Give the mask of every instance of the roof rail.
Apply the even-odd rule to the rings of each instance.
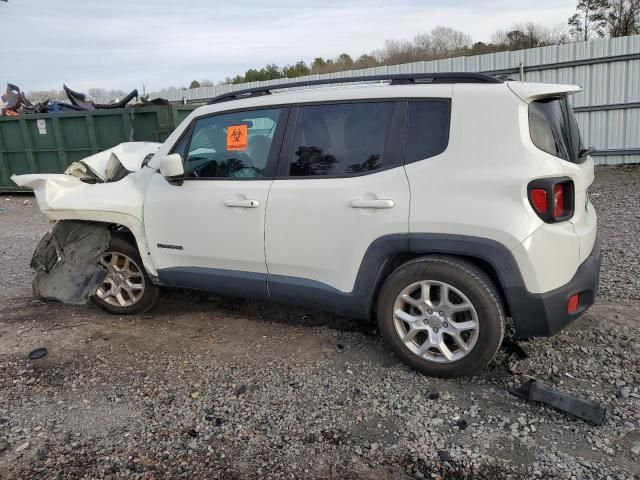
[[[211,104],[238,99],[271,94],[275,90],[310,86],[361,82],[390,82],[390,85],[409,84],[461,83],[503,83],[500,79],[486,74],[461,72],[445,72],[439,73],[393,74],[350,77],[309,80],[269,85],[238,90],[219,95],[209,100],[208,104]]]

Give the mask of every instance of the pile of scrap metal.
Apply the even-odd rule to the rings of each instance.
[[[18,86],[11,84],[7,84],[7,88],[5,94],[1,96],[2,102],[0,115],[13,116],[35,113],[49,113],[75,111],[88,111],[123,108],[133,100],[139,100],[141,101],[133,106],[146,106],[169,105],[167,100],[158,98],[151,100],[147,98],[139,98],[137,89],[135,89],[122,99],[116,102],[107,104],[96,103],[87,99],[87,95],[72,90],[65,85],[62,85],[70,103],[57,101],[48,100],[34,104],[29,101]]]

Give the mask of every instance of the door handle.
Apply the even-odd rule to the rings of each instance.
[[[259,201],[252,199],[245,199],[241,200],[237,199],[227,199],[224,204],[229,207],[253,208],[259,207]]]
[[[389,199],[355,199],[350,202],[350,206],[353,208],[365,208],[382,209],[386,209],[393,208],[395,204],[393,200]]]

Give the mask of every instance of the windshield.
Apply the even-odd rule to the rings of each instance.
[[[586,157],[580,157],[583,146],[575,117],[566,97],[544,99],[532,102],[529,106],[529,126],[531,138],[534,144],[540,149],[564,160],[574,163],[582,163]]]

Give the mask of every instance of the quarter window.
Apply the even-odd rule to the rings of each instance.
[[[394,109],[394,102],[378,102],[376,103],[357,103],[302,106],[299,111],[293,138],[292,148],[289,158],[289,176],[342,176],[357,175],[383,169],[385,151]]]
[[[185,172],[187,177],[204,178],[264,178],[265,171],[275,131],[281,116],[281,109],[266,109],[246,112],[237,112],[201,118],[195,124],[187,152],[183,155],[185,162]]]
[[[406,149],[406,163],[411,163],[441,154],[448,146],[450,122],[450,100],[426,100],[424,101],[409,101],[409,108],[408,131]]]
[[[581,163],[587,157],[580,157],[583,147],[578,126],[571,107],[568,102],[566,97],[562,98],[549,98],[532,102],[529,106],[529,126],[531,139],[536,147],[552,155],[573,163]]]

